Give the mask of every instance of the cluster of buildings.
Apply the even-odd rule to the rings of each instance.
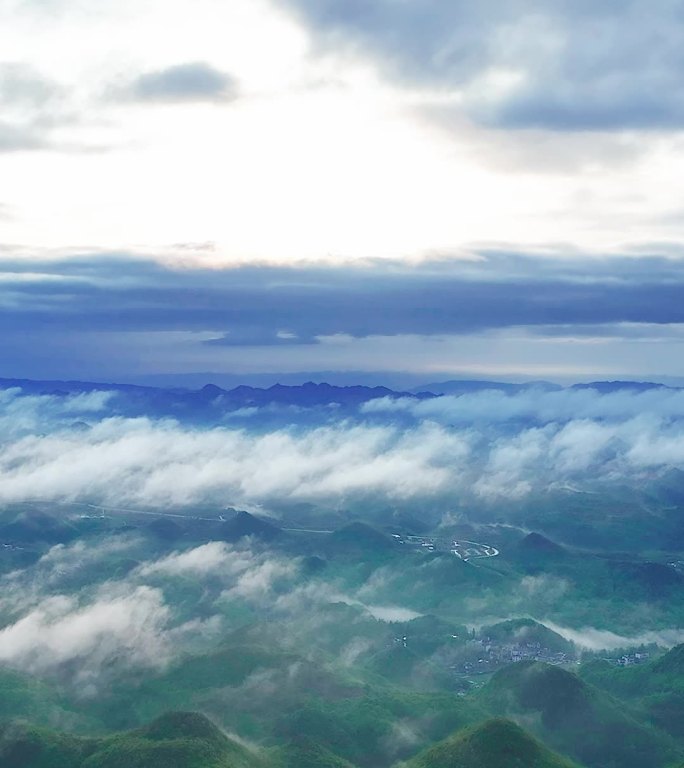
[[[469,641],[466,647],[470,659],[451,667],[455,672],[467,674],[483,674],[495,671],[502,666],[523,661],[537,661],[557,665],[561,665],[573,663],[574,659],[572,655],[564,652],[553,651],[537,642],[527,642],[511,644],[495,644],[487,638]]]
[[[650,654],[646,652],[636,652],[632,653],[626,654],[616,658],[607,658],[606,660],[610,663],[616,666],[622,666],[622,667],[635,665],[647,662],[650,658]]]

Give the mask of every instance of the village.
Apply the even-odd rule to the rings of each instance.
[[[491,673],[503,666],[524,661],[536,661],[556,665],[566,665],[576,663],[574,656],[564,652],[553,651],[537,642],[530,642],[506,644],[498,644],[487,638],[469,640],[464,650],[469,659],[451,666],[452,670],[457,673],[470,675]]]

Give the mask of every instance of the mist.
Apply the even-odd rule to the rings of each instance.
[[[569,484],[639,482],[684,465],[684,393],[657,388],[644,393],[621,392],[601,395],[593,391],[530,392],[513,395],[491,392],[426,400],[383,400],[367,403],[354,413],[337,416],[329,409],[308,414],[315,423],[269,427],[256,422],[248,426],[194,425],[167,418],[113,416],[107,407],[107,393],[62,398],[51,396],[24,396],[14,389],[0,398],[0,422],[3,426],[0,466],[0,499],[4,503],[37,499],[155,507],[200,504],[268,504],[277,500],[328,502],[341,499],[350,501],[381,497],[397,501],[466,498],[494,501],[500,497],[515,498]]]

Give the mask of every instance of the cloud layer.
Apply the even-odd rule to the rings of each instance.
[[[338,3],[332,0],[283,0],[285,4],[296,9],[314,29],[322,47],[352,50],[380,61],[387,72],[406,84],[431,84],[451,91],[455,104],[479,121],[507,129],[538,127],[560,131],[634,129],[680,129],[684,121],[683,97],[680,73],[683,67],[684,20],[677,5],[664,0],[651,3],[602,1],[571,3],[556,0],[542,4],[528,0],[486,0],[477,4],[451,0],[430,0],[421,3],[378,0]]]
[[[409,265],[398,262],[365,262],[357,265],[303,264],[291,268],[268,265],[215,269],[192,264],[175,266],[125,254],[94,254],[64,259],[26,261],[18,257],[0,260],[3,300],[0,304],[2,374],[45,378],[107,376],[129,378],[133,371],[238,370],[247,364],[263,372],[355,369],[418,370],[424,366],[518,365],[520,370],[546,367],[549,376],[563,364],[582,373],[610,363],[619,376],[639,365],[654,374],[681,374],[674,353],[684,336],[684,311],[681,300],[684,276],[679,255],[545,258],[483,250],[466,258],[448,258]]]
[[[4,394],[2,421],[5,435],[0,458],[0,499],[6,502],[34,499],[90,501],[113,505],[180,506],[205,502],[234,505],[284,501],[331,501],[379,498],[399,500],[471,497],[494,500],[574,483],[639,481],[672,468],[684,468],[684,402],[681,391],[658,389],[641,393],[620,392],[601,395],[592,390],[537,391],[533,389],[512,395],[490,392],[428,400],[377,401],[364,406],[365,413],[336,422],[325,408],[307,427],[258,428],[258,410],[253,429],[222,427],[194,428],[169,419],[111,417],[106,410],[84,413],[77,429],[71,423],[76,405],[104,408],[103,399],[24,397],[15,392]],[[167,565],[192,570],[202,564],[180,561]],[[224,556],[220,549],[206,552],[207,560]]]
[[[75,330],[87,319],[90,329],[104,331],[212,331],[221,343],[260,344],[270,338],[272,345],[291,344],[293,340],[344,334],[357,337],[408,334],[428,335],[466,332],[514,326],[566,326],[566,330],[624,323],[668,325],[684,322],[684,311],[680,300],[684,276],[680,259],[666,257],[563,258],[554,260],[485,250],[469,259],[448,259],[422,262],[412,266],[395,262],[368,262],[357,265],[299,265],[293,268],[262,265],[220,270],[189,266],[178,268],[132,256],[95,254],[66,260],[0,261],[5,297],[0,316],[3,325],[27,331],[42,328],[48,318],[55,330]],[[223,340],[218,331],[229,334]],[[424,308],[429,296],[429,312]]]

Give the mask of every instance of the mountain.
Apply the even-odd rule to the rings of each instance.
[[[460,732],[453,736],[431,747],[406,764],[408,768],[573,768],[576,764],[554,753],[517,725],[509,720],[497,718]]]
[[[434,397],[431,393],[416,394],[407,392],[398,392],[383,386],[338,386],[325,383],[308,382],[304,384],[290,386],[279,384],[264,388],[243,385],[227,390],[210,383],[197,390],[176,389],[111,383],[101,383],[74,381],[38,381],[23,379],[0,379],[0,389],[20,388],[25,394],[63,396],[102,392],[114,393],[107,406],[118,413],[129,414],[188,416],[235,411],[244,408],[271,406],[275,405],[305,408],[332,406],[345,407],[355,407],[371,400],[382,398],[405,398]]]
[[[649,382],[627,381],[595,381],[597,382],[581,383],[572,385],[571,389],[578,390],[590,389],[605,394],[628,390],[634,392],[640,392],[649,391],[655,389],[679,389],[657,383]]]
[[[68,542],[78,537],[78,530],[71,524],[37,509],[28,509],[18,514],[11,522],[0,525],[0,542],[10,542],[24,544],[46,543],[53,544]]]
[[[379,530],[363,522],[353,522],[333,532],[326,543],[326,548],[330,551],[348,555],[366,551],[380,553],[397,548],[394,540]]]
[[[648,662],[621,668],[602,660],[595,660],[581,667],[582,677],[589,682],[645,712],[652,723],[672,736],[684,745],[684,644],[676,646],[660,657]]]
[[[561,556],[565,553],[565,549],[560,545],[541,534],[533,532],[526,536],[518,543],[517,548],[519,552],[526,554],[549,556]]]
[[[28,675],[0,667],[0,722],[13,719],[24,718],[38,722],[46,722],[51,718],[60,719],[81,725],[88,725],[86,718],[69,709],[68,703],[61,694],[58,687],[53,685],[46,681],[40,681]]]
[[[273,404],[290,405],[305,407],[322,406],[333,404],[346,405],[358,405],[370,400],[388,397],[404,397],[417,398],[417,395],[405,392],[396,392],[386,387],[380,386],[371,387],[359,385],[351,386],[339,386],[322,383],[308,382],[298,386],[289,386],[276,384],[266,389],[244,386],[240,386],[228,391],[223,391],[222,397],[231,402],[243,406],[261,406]],[[433,396],[427,393],[427,397]]]
[[[593,768],[611,768],[616,765],[626,768],[659,768],[682,755],[680,751],[666,734],[638,721],[635,714],[627,706],[582,680],[576,675],[560,667],[534,662],[520,662],[499,670],[480,693],[481,701],[494,714],[524,719],[537,723],[536,732],[550,746]]]
[[[286,385],[278,383],[266,388],[242,385],[227,390],[210,382],[198,389],[169,388],[128,384],[76,381],[16,379],[0,378],[0,389],[20,388],[25,394],[62,396],[101,392],[113,393],[106,407],[118,415],[173,416],[179,418],[207,418],[244,409],[273,406],[308,409],[322,407],[354,408],[372,400],[383,398],[402,398],[427,399],[442,395],[463,395],[486,391],[496,391],[511,395],[530,390],[557,391],[564,389],[562,386],[542,381],[537,382],[513,383],[482,380],[459,380],[431,383],[406,391],[397,391],[384,386],[349,385],[343,386],[309,381],[300,385]],[[573,385],[574,390],[589,389],[604,393],[620,391],[645,391],[667,387],[658,383],[644,382],[616,381],[612,382],[592,382]]]
[[[653,673],[658,674],[664,674],[672,680],[678,680],[682,690],[684,690],[684,644],[679,644],[671,649],[661,657],[653,662],[651,666]]]
[[[415,393],[421,393],[426,392],[438,395],[458,395],[471,394],[483,391],[496,391],[508,394],[514,394],[531,389],[550,391],[555,391],[563,389],[563,387],[545,381],[521,383],[512,383],[483,380],[451,380],[447,381],[426,384],[411,390]]]
[[[16,722],[0,726],[0,764],[5,768],[266,768],[267,761],[226,736],[204,716],[196,713],[175,712],[164,715],[145,727],[116,735],[97,738],[81,738]]]
[[[160,539],[167,541],[172,542],[182,537],[184,533],[183,527],[169,518],[159,518],[146,525],[145,529]]]
[[[283,768],[353,768],[353,764],[345,760],[311,739],[303,736],[295,739],[280,750],[277,762]]]
[[[270,541],[282,535],[282,529],[263,518],[255,516],[245,511],[239,511],[236,516],[223,523],[221,527],[221,538],[225,541],[233,542],[245,537],[254,537],[266,541]]]
[[[560,385],[544,381],[534,381],[522,383],[515,383],[485,380],[449,380],[442,382],[434,382],[415,387],[410,391],[416,394],[429,393],[437,395],[452,395],[456,396],[476,393],[484,391],[495,391],[511,395],[532,390],[551,392],[567,389],[574,390],[593,390],[603,394],[607,394],[620,391],[643,392],[655,389],[678,389],[678,387],[670,387],[660,383],[632,381],[599,381],[574,384],[567,388]]]

